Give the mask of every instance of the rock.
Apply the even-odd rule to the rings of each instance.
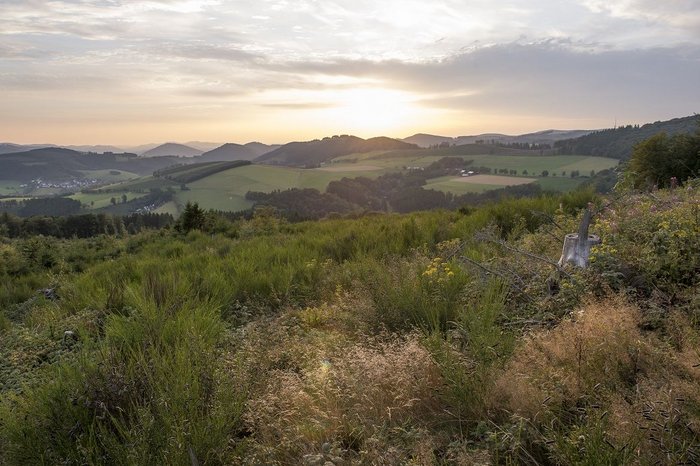
[[[53,301],[57,300],[58,298],[55,288],[45,288],[38,291],[43,294],[44,298]]]
[[[69,331],[65,331],[63,337],[62,341],[65,343],[68,341],[77,341],[78,339],[77,335],[73,331],[67,330]]]

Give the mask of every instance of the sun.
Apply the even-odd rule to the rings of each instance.
[[[338,91],[334,93],[332,100],[334,105],[327,110],[327,118],[331,118],[336,126],[358,133],[377,134],[399,130],[405,127],[418,118],[421,112],[419,107],[415,104],[411,95],[401,91],[379,88],[359,88]]]

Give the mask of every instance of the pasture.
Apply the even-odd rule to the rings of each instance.
[[[432,189],[457,194],[474,193],[478,193],[507,186],[527,184],[537,181],[537,180],[530,178],[489,175],[474,175],[476,176],[464,177],[446,176],[430,180],[424,187],[426,189]]]
[[[68,197],[80,201],[83,205],[89,209],[97,209],[107,207],[111,204],[111,199],[114,198],[120,203],[122,202],[122,195],[126,195],[128,201],[145,196],[147,193],[126,192],[114,193],[116,192],[87,193],[79,192]]]
[[[502,186],[510,186],[526,184],[536,181],[537,180],[531,178],[517,177],[493,175],[476,175],[474,176],[453,178],[453,181],[458,182],[472,184],[478,184]]]
[[[538,175],[544,170],[560,175],[563,171],[568,175],[571,171],[578,170],[581,175],[588,175],[591,170],[598,171],[615,167],[620,162],[615,159],[601,157],[569,155],[543,156],[536,155],[450,155],[473,161],[473,167],[486,167],[496,170],[502,169],[517,170],[520,176],[525,169],[529,175]],[[366,154],[355,154],[335,159],[337,163],[332,166],[348,166],[354,163],[376,166],[382,169],[410,167],[408,166],[424,167],[438,160],[444,156],[432,155],[425,155],[425,151],[404,151],[405,154],[394,152],[383,154],[372,153]]]
[[[0,196],[9,196],[23,193],[22,192],[23,188],[20,188],[20,182],[11,180],[0,180]]]
[[[204,208],[226,211],[237,211],[249,208],[254,204],[244,198],[248,191],[269,192],[294,188],[313,188],[324,191],[329,182],[347,177],[352,178],[361,176],[375,178],[384,174],[404,170],[408,167],[425,167],[443,157],[436,155],[425,155],[425,151],[408,151],[408,154],[374,152],[367,154],[356,154],[339,158],[319,168],[307,169],[269,165],[247,165],[223,170],[186,184],[187,190],[181,190],[180,183],[163,178],[145,177],[114,184],[104,188],[108,192],[98,198],[81,198],[81,202],[95,201],[95,206],[105,206],[113,196],[120,196],[122,192],[134,197],[136,193],[146,193],[152,189],[174,189],[174,201],[158,210],[173,213],[189,202],[196,202]],[[460,194],[481,192],[506,186],[535,182],[541,185],[544,190],[569,191],[581,183],[582,179],[573,179],[568,176],[573,170],[579,170],[581,175],[589,175],[591,170],[597,171],[616,166],[619,161],[600,157],[569,156],[464,155],[465,160],[473,160],[473,167],[487,167],[496,172],[500,169],[516,170],[518,176],[482,175],[466,178],[450,176],[429,180],[425,188]],[[178,173],[187,174],[199,168],[180,167],[175,169]],[[539,176],[544,169],[550,172],[549,178]]]
[[[112,183],[134,179],[139,177],[139,175],[135,173],[123,170],[112,169],[106,170],[81,170],[80,172],[87,178],[97,179],[107,183]]]

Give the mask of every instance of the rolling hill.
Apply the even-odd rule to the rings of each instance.
[[[267,153],[279,148],[282,146],[278,144],[274,145],[269,145],[258,142],[250,142],[244,145],[244,146],[255,153],[257,157]]]
[[[110,145],[71,145],[69,146],[60,146],[62,147],[80,152],[104,153],[105,152],[121,153],[126,151],[124,149],[116,146]]]
[[[134,154],[87,154],[64,148],[52,147],[0,155],[0,172],[4,180],[15,180],[23,182],[39,178],[58,181],[86,178],[86,172],[101,170],[122,170],[142,175],[146,175],[177,162],[177,158],[171,157],[139,158]]]
[[[418,149],[417,145],[385,137],[370,138],[366,140],[355,136],[342,135],[329,137],[323,139],[304,142],[294,142],[283,145],[279,148],[257,158],[256,162],[302,167],[313,167],[341,156],[357,153],[364,153],[383,150],[403,150]]]
[[[498,133],[485,133],[477,135],[453,137],[433,135],[423,133],[419,133],[402,140],[425,148],[438,145],[445,142],[451,145],[459,145],[474,144],[482,142],[504,144],[522,143],[537,144],[550,144],[563,139],[569,139],[583,136],[592,132],[592,130],[558,130],[550,129],[537,132],[518,135],[509,135]]]
[[[630,125],[616,128],[597,131],[590,134],[572,139],[561,140],[555,143],[555,147],[561,154],[571,154],[590,155],[623,159],[627,159],[631,156],[633,148],[636,144],[657,134],[662,132],[670,135],[682,133],[691,133],[700,130],[700,116],[694,115],[686,117],[651,123],[640,126],[634,126]]]
[[[247,146],[233,143],[227,143],[219,147],[204,153],[201,156],[197,157],[197,162],[231,161],[244,160],[252,160],[261,155],[255,150]]]
[[[160,157],[167,156],[188,157],[192,157],[202,155],[203,151],[182,144],[172,143],[165,143],[147,151],[141,154],[141,157]]]
[[[0,155],[5,154],[25,152],[31,150],[43,148],[56,147],[55,145],[49,144],[24,144],[4,143],[0,143]]]
[[[154,173],[154,177],[167,179],[179,183],[190,183],[213,175],[217,173],[250,164],[252,162],[245,160],[239,160],[237,161],[229,161],[207,162],[186,165],[163,169]]]

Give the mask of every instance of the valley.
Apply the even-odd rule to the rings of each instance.
[[[170,158],[167,162],[188,163],[172,169],[180,174],[174,177],[163,174],[140,176],[136,173],[120,170],[82,171],[86,175],[99,176],[100,184],[94,187],[90,184],[86,187],[76,184],[72,191],[69,184],[64,188],[41,188],[28,184],[23,187],[21,181],[7,180],[3,182],[4,196],[39,196],[63,194],[80,201],[86,211],[110,209],[112,197],[120,203],[123,196],[128,200],[140,197],[153,190],[172,191],[172,198],[154,211],[178,214],[188,202],[196,202],[203,208],[232,212],[248,209],[255,203],[245,198],[248,191],[269,193],[278,190],[313,188],[323,193],[331,181],[359,177],[375,178],[390,173],[406,173],[422,169],[444,157],[454,157],[471,162],[470,166],[485,173],[501,174],[498,182],[490,183],[461,177],[458,169],[453,174],[428,180],[425,188],[456,194],[480,192],[505,186],[535,183],[544,189],[564,192],[574,189],[594,173],[616,167],[618,160],[591,156],[572,156],[532,155],[520,150],[521,155],[477,154],[460,154],[460,147],[446,149],[420,149],[347,154],[330,160],[315,168],[304,168],[256,163],[228,168],[232,162],[197,162],[195,157],[182,161]],[[464,152],[473,152],[473,147],[465,147]],[[158,161],[158,157],[152,157],[148,160]],[[541,176],[545,169],[549,176]],[[580,174],[572,178],[572,173]]]

